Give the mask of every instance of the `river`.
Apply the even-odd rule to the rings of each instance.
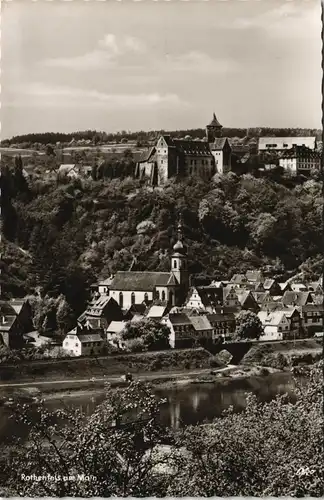
[[[203,383],[167,388],[154,388],[156,395],[167,399],[167,403],[162,406],[160,417],[162,424],[176,429],[181,426],[211,421],[215,418],[220,416],[222,412],[230,406],[233,406],[235,411],[241,411],[246,406],[246,393],[253,392],[260,401],[269,401],[278,394],[288,393],[292,401],[294,400],[294,384],[290,373],[277,373],[261,378],[251,378],[247,381],[237,380],[231,381],[229,386],[225,387],[211,383]],[[68,408],[79,408],[85,416],[90,415],[96,406],[103,400],[105,394],[101,392],[91,394],[73,395],[62,398],[53,398],[48,400],[46,404],[49,409]],[[12,442],[16,436],[26,437],[26,429],[16,423],[10,416],[10,409],[5,406],[0,406],[0,444]]]

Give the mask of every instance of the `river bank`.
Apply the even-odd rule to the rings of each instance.
[[[183,372],[148,374],[141,374],[134,377],[134,381],[146,382],[153,388],[163,390],[174,389],[192,385],[212,384],[216,387],[225,387],[229,386],[234,382],[240,382],[247,387],[249,387],[248,379],[260,379],[276,373],[280,373],[283,371],[273,368],[266,368],[259,366],[255,366],[239,367],[231,365],[223,368],[211,370],[207,369],[193,371]],[[0,386],[0,403],[5,404],[9,399],[18,400],[35,401],[39,399],[49,400],[83,396],[87,396],[91,397],[97,394],[104,393],[106,384],[108,384],[113,388],[119,388],[126,387],[129,383],[122,380],[121,377],[115,378],[106,377],[98,379],[87,379],[79,381],[61,381],[53,381],[49,383],[40,382],[30,382],[25,385],[13,384],[8,384]]]

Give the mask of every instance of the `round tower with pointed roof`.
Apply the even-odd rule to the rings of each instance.
[[[213,118],[211,122],[206,126],[206,132],[207,142],[210,143],[214,142],[215,138],[220,138],[222,134],[222,125],[221,125],[216,117],[215,113],[213,113]]]

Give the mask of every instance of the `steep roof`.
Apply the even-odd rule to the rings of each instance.
[[[17,317],[16,315],[8,316],[6,316],[1,318],[0,329],[0,331],[9,331],[13,325]]]
[[[138,163],[145,162],[147,162],[154,154],[156,150],[155,146],[152,147],[148,149],[143,151],[140,156],[137,160]]]
[[[102,342],[103,340],[101,336],[97,333],[92,333],[86,334],[82,333],[78,333],[77,336],[81,342],[81,343],[90,342],[88,343],[98,342]]]
[[[229,146],[230,144],[227,138],[225,137],[222,138],[215,138],[214,141],[210,145],[211,150],[223,150],[227,142],[228,142]]]
[[[258,282],[262,281],[262,273],[261,271],[253,270],[248,270],[245,275],[247,280],[253,282]]]
[[[125,328],[126,322],[124,321],[112,321],[107,328],[107,331],[110,333],[119,333]]]
[[[118,271],[112,281],[110,288],[111,290],[130,291],[153,291],[156,286],[167,286],[168,283],[171,277],[171,272],[159,272],[137,271]]]
[[[200,315],[198,316],[191,316],[190,319],[191,323],[196,331],[211,330],[212,330],[212,326],[209,321],[207,317],[208,316]]]
[[[204,142],[195,141],[191,140],[173,139],[173,143],[176,148],[178,152],[182,153],[186,155],[201,156],[212,156],[212,154],[208,143]]]
[[[167,306],[163,306],[153,305],[148,312],[147,317],[148,318],[161,318],[165,315],[167,308]]]
[[[207,306],[213,307],[220,304],[222,301],[222,292],[223,288],[211,287],[197,287],[196,289],[201,301],[205,307],[209,307]]]
[[[169,314],[169,319],[173,326],[174,325],[191,325],[192,327],[192,324],[190,320],[186,314],[180,313],[176,313],[174,314]]]
[[[266,326],[275,326],[279,325],[282,321],[282,320],[287,319],[284,312],[280,310],[276,311],[271,312],[265,319],[264,322],[265,327]]]
[[[302,292],[286,291],[282,297],[282,301],[284,305],[292,305],[303,306],[307,304],[309,302],[313,302],[313,299],[310,292]]]
[[[222,127],[222,126],[216,117],[215,113],[213,113],[213,117],[211,121],[208,126],[215,127]]]
[[[213,313],[211,314],[207,314],[207,317],[210,322],[214,322],[219,321],[217,322],[228,321],[234,321],[235,319],[235,317],[233,313],[227,313],[223,314],[219,313]]]
[[[269,278],[264,281],[263,286],[265,290],[269,289],[275,284],[275,280]]]

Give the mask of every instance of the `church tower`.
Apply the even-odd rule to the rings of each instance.
[[[187,264],[187,249],[183,242],[183,232],[181,219],[178,225],[178,239],[173,248],[173,252],[171,258],[171,271],[174,275],[183,290],[184,294],[188,291],[189,287],[189,276]]]
[[[210,143],[214,142],[215,138],[220,138],[222,134],[222,126],[217,119],[215,113],[213,113],[213,118],[209,125],[206,126],[206,134],[207,142]]]

